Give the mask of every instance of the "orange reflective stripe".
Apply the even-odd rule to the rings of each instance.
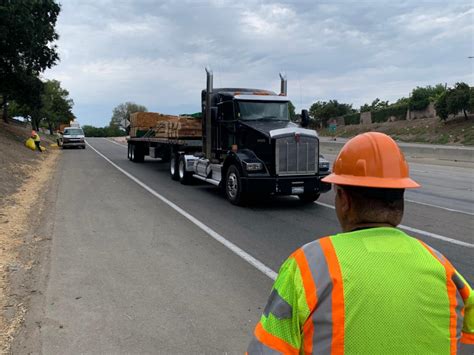
[[[465,300],[469,297],[470,293],[469,286],[468,288],[466,284],[463,288],[459,289],[459,291],[463,300]]]
[[[446,283],[448,295],[449,302],[450,320],[449,326],[450,336],[450,354],[457,354],[457,329],[458,317],[456,309],[458,305],[458,302],[456,298],[457,289],[452,279],[452,278],[455,273],[454,267],[450,264],[448,260],[441,255],[437,255],[437,253],[430,247],[426,244],[421,241],[420,242],[444,267],[446,271]]]
[[[293,253],[292,256],[296,261],[301,274],[304,286],[306,299],[309,310],[313,312],[316,306],[317,301],[316,298],[316,290],[313,278],[306,258],[303,250],[300,248]],[[303,326],[303,349],[305,353],[311,354],[313,346],[313,340],[314,326],[311,317],[309,317]]]
[[[307,303],[310,310],[314,310],[316,303],[316,290],[313,278],[307,261],[303,250],[300,248],[293,253],[292,256],[295,260],[299,268],[302,278],[304,286]]]
[[[457,305],[457,301],[456,297],[457,289],[453,281],[451,280],[452,276],[455,272],[454,268],[452,266],[448,261],[444,265],[446,270],[447,284],[447,288],[449,300],[450,314],[450,327],[451,349],[451,353],[456,355],[457,351],[457,314],[456,309]]]
[[[463,332],[461,338],[461,343],[468,344],[474,344],[474,334],[466,333]]]
[[[339,262],[333,245],[329,237],[320,239],[320,244],[327,261],[330,274],[333,282],[332,301],[332,316],[333,332],[331,348],[331,354],[344,354],[344,297],[342,278]]]
[[[258,340],[270,348],[284,353],[285,354],[299,354],[299,350],[293,347],[281,339],[271,334],[265,330],[260,321],[255,328],[254,334]]]

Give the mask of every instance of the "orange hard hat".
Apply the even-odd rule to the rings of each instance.
[[[402,152],[394,140],[386,134],[375,132],[367,132],[359,135],[351,139],[345,144],[336,158],[333,168],[333,173],[322,179],[323,182],[331,183],[339,185],[343,185],[378,188],[417,188],[421,186],[409,177],[409,168]]]

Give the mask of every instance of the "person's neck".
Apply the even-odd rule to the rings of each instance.
[[[355,224],[351,224],[343,227],[343,231],[346,232],[350,232],[358,230],[365,229],[383,227],[388,227],[393,228],[397,226],[387,223],[357,223]]]

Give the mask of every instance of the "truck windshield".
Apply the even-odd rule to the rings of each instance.
[[[64,134],[65,135],[84,135],[83,130],[79,128],[68,128],[70,129],[65,129]]]
[[[239,111],[238,114],[238,118],[242,120],[269,120],[284,121],[288,121],[288,102],[267,102],[245,101],[238,101],[238,107]]]

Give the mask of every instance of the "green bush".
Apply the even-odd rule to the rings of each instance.
[[[406,115],[408,108],[408,104],[394,104],[382,109],[377,110],[372,112],[372,122],[375,123],[386,122],[390,116],[395,116],[399,120],[406,120]]]
[[[360,113],[353,113],[351,114],[347,114],[343,116],[345,125],[351,125],[360,124]]]

